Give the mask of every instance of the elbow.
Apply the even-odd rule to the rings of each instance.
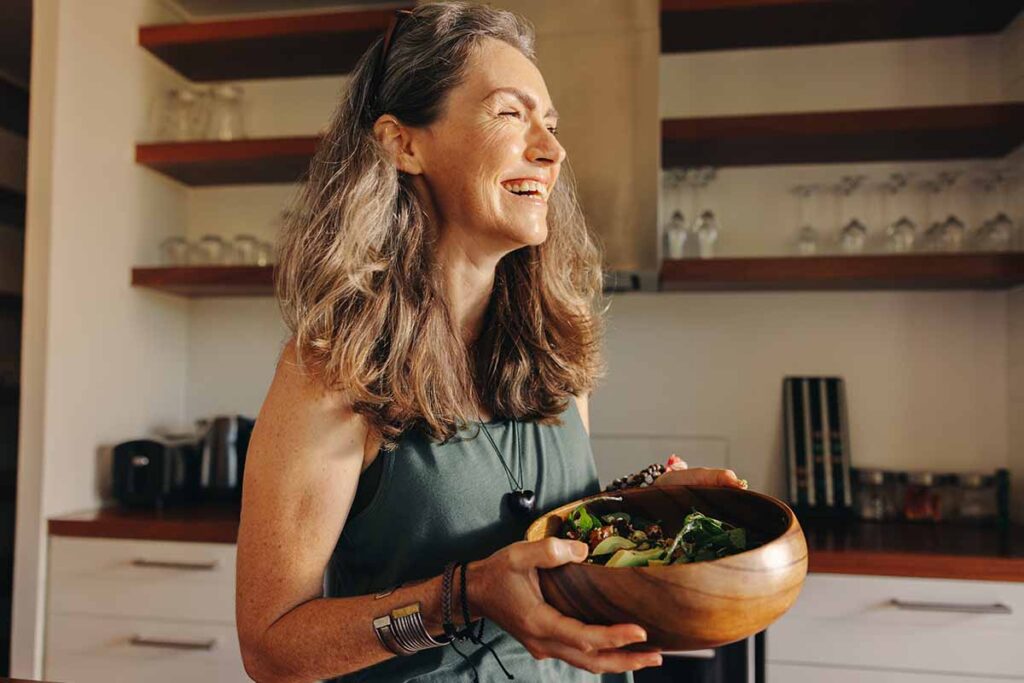
[[[270,654],[260,638],[247,637],[239,632],[239,642],[242,661],[245,672],[251,680],[260,683],[299,683],[300,679],[285,673],[274,666]]]

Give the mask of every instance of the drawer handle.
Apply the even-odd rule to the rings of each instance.
[[[192,570],[214,570],[217,566],[217,560],[206,562],[187,562],[171,561],[149,560],[141,558],[132,560],[132,565],[139,567],[162,568],[170,568]]]
[[[212,650],[216,644],[217,638],[212,638],[205,640],[173,640],[148,638],[136,635],[131,638],[130,644],[134,646],[151,647],[185,650]]]
[[[899,609],[913,611],[924,611],[982,614],[994,614],[1007,615],[1012,614],[1012,610],[1008,605],[1001,603],[981,604],[973,603],[954,603],[919,601],[907,601],[893,598],[889,603]]]

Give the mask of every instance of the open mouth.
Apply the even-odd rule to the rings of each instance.
[[[507,192],[516,196],[537,201],[546,201],[547,195],[546,189],[541,184],[534,181],[517,183],[502,183],[502,188]]]

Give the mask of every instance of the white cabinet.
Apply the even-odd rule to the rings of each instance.
[[[953,675],[965,681],[992,679],[1024,680],[1024,659],[1019,651],[1024,640],[1024,583],[900,578],[817,574],[809,576],[794,608],[768,630],[767,645],[770,683],[811,680],[912,682],[939,675]]]
[[[242,663],[234,619],[235,545],[227,544],[61,537],[50,537],[44,678],[85,683],[119,680],[143,680],[157,683],[186,680],[203,681],[249,681]]]

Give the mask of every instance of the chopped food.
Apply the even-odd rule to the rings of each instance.
[[[585,563],[616,567],[659,566],[713,560],[756,547],[744,529],[705,515],[696,510],[686,516],[679,531],[671,538],[665,537],[660,520],[648,520],[624,511],[611,512],[600,516],[593,514],[585,504],[576,507],[565,521],[561,530],[560,537],[587,542],[590,551]]]

